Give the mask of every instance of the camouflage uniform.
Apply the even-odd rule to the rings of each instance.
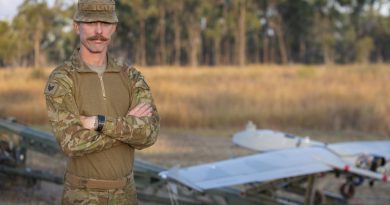
[[[99,75],[88,67],[81,59],[77,48],[71,58],[52,72],[49,78],[44,92],[46,97],[47,108],[50,122],[54,133],[64,153],[70,157],[67,167],[65,178],[65,183],[62,204],[137,204],[133,172],[134,149],[142,149],[150,146],[155,143],[159,129],[159,117],[150,90],[141,73],[132,67],[120,64],[108,54],[107,59],[107,67],[103,75]],[[103,21],[113,23],[117,22],[113,0],[79,0],[78,10],[74,18],[78,21]],[[100,132],[83,128],[79,116],[95,116],[104,115],[106,120],[103,128]],[[153,107],[152,116],[146,117],[127,116],[128,111],[141,103],[148,103]],[[80,11],[83,7],[87,12]]]
[[[108,189],[104,191],[98,190],[88,189],[90,190],[79,188],[70,188],[69,184],[64,187],[64,193],[63,200],[62,204],[67,205],[72,205],[77,204],[84,205],[88,204],[115,205],[121,204],[125,205],[130,204],[137,204],[136,199],[134,187],[135,186],[129,185],[122,189]]]

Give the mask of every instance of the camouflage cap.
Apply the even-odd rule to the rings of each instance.
[[[118,21],[117,14],[116,16],[115,9],[115,0],[79,0],[77,7],[76,12],[73,19],[77,22],[94,22],[98,21],[112,23],[117,23]]]

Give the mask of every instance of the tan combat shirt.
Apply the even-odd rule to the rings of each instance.
[[[134,149],[143,149],[155,143],[159,129],[159,117],[149,88],[140,72],[133,68],[120,65],[108,55],[107,67],[102,76],[93,71],[80,59],[78,50],[71,58],[52,72],[48,80],[45,91],[49,119],[58,142],[64,153],[71,157],[68,163],[67,172],[77,176],[96,179],[118,179],[131,174],[133,169]],[[83,128],[80,121],[80,115],[91,116],[99,114],[106,116],[106,122],[101,133]],[[154,109],[151,117],[144,117],[126,116],[129,110],[142,102],[150,103]]]

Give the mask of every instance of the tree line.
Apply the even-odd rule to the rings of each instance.
[[[390,17],[381,13],[388,2],[383,0],[214,0],[117,0],[117,14],[120,21],[110,49],[123,60],[143,66],[150,65],[184,65],[188,66],[211,65],[282,64],[296,63],[309,64],[386,63],[390,62]],[[62,0],[57,0],[50,8],[45,0],[23,0],[14,19],[7,21],[0,21],[0,66],[33,66],[38,67],[61,62],[71,54],[79,42],[72,28],[72,18],[76,5],[69,5]]]

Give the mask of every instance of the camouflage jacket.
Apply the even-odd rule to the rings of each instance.
[[[50,122],[54,133],[64,153],[71,157],[78,157],[93,153],[99,152],[124,143],[133,148],[142,149],[150,146],[155,143],[159,129],[159,117],[150,89],[141,73],[132,67],[118,64],[115,60],[108,55],[107,68],[104,74],[104,83],[101,77],[100,85],[96,84],[97,74],[90,70],[80,58],[77,49],[72,57],[62,65],[56,68],[50,75],[44,92],[46,97],[47,110]],[[102,132],[98,132],[86,129],[81,126],[80,115],[89,116],[98,114],[104,114],[107,118]],[[153,108],[153,113],[151,117],[144,117],[126,116],[128,110],[143,102],[150,103]],[[78,86],[83,87],[86,83],[91,89],[87,92],[81,92]],[[79,76],[91,76],[92,80]],[[93,92],[99,90],[98,86],[102,86],[101,92]],[[97,95],[90,95],[91,91]],[[121,87],[125,84],[125,90]],[[122,84],[117,82],[122,80]],[[86,103],[89,107],[85,108]],[[117,85],[122,88],[115,87]]]

